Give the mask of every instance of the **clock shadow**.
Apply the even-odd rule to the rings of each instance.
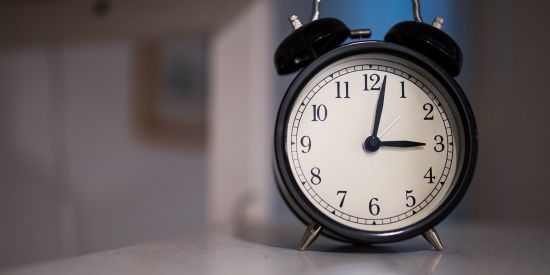
[[[306,226],[293,215],[280,215],[275,219],[260,221],[246,214],[253,208],[253,200],[251,194],[243,194],[238,202],[233,213],[233,226],[231,232],[233,236],[240,240],[270,247],[286,249],[297,251]],[[314,243],[309,247],[307,251],[347,254],[394,254],[424,251],[429,252],[435,252],[432,248],[421,236],[398,242],[384,244],[360,245],[339,241],[320,235]]]
[[[372,271],[376,274],[434,274],[442,261],[444,254],[433,250],[423,239],[417,237],[397,243],[370,245],[356,245],[333,240],[322,235],[313,243],[307,251],[298,251],[298,245],[304,230],[305,226],[296,222],[289,222],[288,224],[266,225],[247,223],[241,223],[234,231],[234,237],[243,241],[262,246],[287,250],[276,252],[298,257],[300,265],[298,267],[301,274],[320,274],[330,270],[334,271],[341,270],[337,273],[355,273],[360,274],[368,270]]]
[[[233,235],[240,240],[266,246],[294,250],[298,251],[299,244],[306,227],[302,224],[295,222],[290,222],[286,224],[276,224],[264,225],[257,223],[241,222],[234,228]],[[360,245],[337,241],[322,235],[309,247],[308,251],[335,253],[349,253],[372,254],[385,254],[406,253],[424,251],[434,251],[420,236],[399,242],[384,244]]]

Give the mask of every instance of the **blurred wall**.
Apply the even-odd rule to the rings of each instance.
[[[272,62],[274,48],[292,30],[286,18],[294,12],[303,18],[309,18],[310,1],[289,1],[258,0],[234,13],[212,33],[210,47],[209,147],[207,151],[176,151],[140,142],[130,128],[130,101],[132,93],[132,52],[134,40],[128,37],[112,39],[124,32],[124,28],[113,30],[108,39],[97,39],[101,32],[83,22],[93,39],[89,40],[77,33],[79,42],[45,42],[32,46],[3,48],[0,52],[0,245],[0,267],[113,248],[240,222],[244,218],[259,222],[284,223],[295,220],[276,191],[271,173],[271,149],[274,119],[279,102],[293,76],[277,77]],[[550,8],[546,1],[526,0],[520,4],[507,0],[496,3],[487,1],[452,1],[442,13],[449,21],[444,28],[455,36],[465,52],[464,73],[458,80],[468,94],[477,116],[480,142],[480,155],[476,176],[461,208],[462,218],[514,223],[550,222],[550,217],[544,214],[550,207],[547,196],[550,190],[544,172],[550,150],[549,110],[545,105],[549,98],[546,81],[550,58],[548,51],[550,38],[544,12]],[[383,34],[394,21],[374,22],[356,6],[372,5],[368,12],[384,11],[374,15],[393,14],[394,4],[354,0],[339,1],[325,0],[328,7],[320,13],[322,17],[336,16],[356,27],[379,25],[377,35]],[[424,17],[428,21],[441,12],[429,5],[443,5],[433,0],[422,2],[427,7]],[[147,31],[177,34],[183,26],[171,29],[166,22]],[[408,3],[399,5],[396,21],[410,18]],[[168,7],[178,3],[169,1]]]
[[[243,10],[216,33],[211,44],[211,81],[209,107],[209,124],[210,130],[208,160],[208,217],[210,225],[233,225],[243,221],[264,222],[271,220],[273,202],[278,199],[271,168],[272,135],[274,119],[274,111],[277,105],[274,101],[274,82],[276,76],[272,58],[277,42],[273,40],[273,12],[275,2],[268,0],[258,0]]]
[[[134,93],[134,83],[132,62],[133,44],[128,42],[110,42],[101,44],[67,45],[63,50],[64,88],[67,92],[65,98],[67,153],[69,173],[77,220],[80,249],[84,251],[97,251],[149,240],[174,236],[187,232],[197,231],[204,228],[206,167],[204,151],[199,148],[187,151],[156,144],[144,143],[132,128],[132,105]]]
[[[271,178],[268,140],[269,119],[263,113],[268,101],[271,72],[265,72],[271,65],[271,52],[269,11],[271,6],[267,0],[243,8],[245,1],[209,1],[186,9],[192,2],[167,0],[153,3],[145,2],[113,1],[111,13],[100,17],[94,16],[90,1],[37,3],[31,2],[0,2],[1,6],[9,8],[9,16],[0,18],[0,31],[6,31],[0,40],[8,43],[0,45],[0,232],[0,268],[61,257],[75,255],[200,232],[206,229],[208,221],[232,222],[234,213],[240,212],[233,207],[251,187],[253,194],[259,194],[259,207],[251,207],[254,216],[264,218],[272,195],[265,187],[275,187],[271,182],[266,184],[257,178]],[[210,130],[216,153],[209,151],[218,161],[208,164],[205,148],[176,149],[143,141],[132,128],[133,98],[135,91],[134,46],[141,37],[176,37],[190,33],[212,37],[209,46],[212,81],[208,86],[216,97],[208,103],[221,110],[209,115]],[[57,14],[54,21],[35,25],[39,29],[25,28],[12,32],[19,23],[28,26],[34,12],[47,16]],[[60,28],[59,33],[47,31],[64,22],[72,22],[73,28]],[[129,23],[138,18],[142,25],[151,20],[157,23],[143,29]],[[207,187],[207,166],[217,172],[208,178],[216,188]],[[205,8],[215,20],[204,21]],[[194,13],[189,17],[180,17],[186,12]],[[249,80],[249,74],[253,74],[256,80]],[[245,169],[251,165],[259,169]],[[48,30],[40,32],[41,25]],[[231,147],[223,141],[232,141]],[[263,39],[253,39],[257,34]]]
[[[0,199],[0,244],[0,266],[45,259],[62,255],[72,255],[108,249],[204,229],[206,166],[205,154],[200,149],[187,152],[142,142],[132,129],[131,106],[133,92],[132,43],[122,41],[79,44],[63,44],[52,47],[33,47],[8,50],[0,55],[1,127],[2,152],[0,156],[2,173]]]
[[[46,50],[34,48],[21,51],[3,51],[0,55],[0,267],[61,256],[61,239],[58,215],[58,186],[54,178],[54,160],[52,152],[52,136],[49,117],[50,111],[50,80],[47,72],[49,65]]]
[[[504,222],[533,223],[550,223],[550,201],[548,197],[550,193],[550,182],[546,173],[550,162],[548,158],[550,154],[550,109],[547,104],[550,100],[550,92],[548,82],[550,69],[550,32],[546,14],[550,9],[550,2],[532,0],[520,1],[505,0],[496,2],[484,1],[476,2],[474,11],[474,27],[471,31],[476,52],[475,59],[473,89],[471,100],[477,115],[480,145],[480,151],[477,175],[470,191],[474,195],[475,217]]]

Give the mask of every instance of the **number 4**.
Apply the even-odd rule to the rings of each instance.
[[[430,167],[426,174],[424,176],[425,179],[428,179],[428,183],[434,183],[435,176],[433,176],[432,167]]]

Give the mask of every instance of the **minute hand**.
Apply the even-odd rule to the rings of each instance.
[[[373,129],[372,135],[373,137],[377,137],[380,121],[384,103],[385,92],[386,86],[386,82],[387,76],[384,76],[380,91],[376,109],[375,119]]]
[[[381,147],[416,147],[425,146],[426,144],[424,143],[412,141],[407,141],[404,140],[400,141],[381,141],[380,144]]]

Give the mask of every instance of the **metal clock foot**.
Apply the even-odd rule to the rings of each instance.
[[[432,228],[422,234],[425,239],[433,246],[436,251],[442,251],[443,249],[443,245],[440,239],[436,230]]]
[[[299,250],[303,251],[307,250],[310,245],[314,242],[319,235],[321,231],[322,227],[317,224],[310,224],[306,229],[300,243]]]

